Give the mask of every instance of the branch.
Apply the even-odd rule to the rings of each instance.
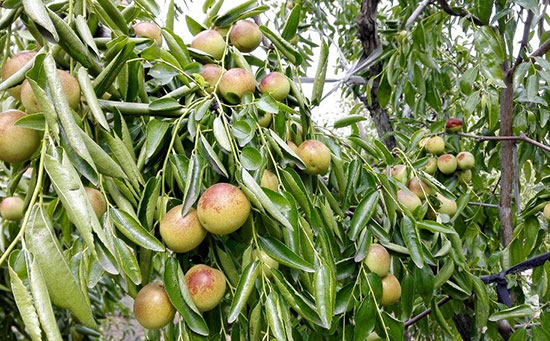
[[[525,22],[523,35],[522,38],[517,58],[512,69],[513,70],[523,61],[523,57],[521,55],[528,45],[529,39],[530,28],[533,20],[534,15],[533,11],[529,10],[528,9],[528,14]]]
[[[462,8],[454,9],[450,7],[446,0],[438,0],[438,2],[442,9],[448,14],[452,16],[471,18],[474,24],[478,26],[483,26],[485,25],[480,19],[463,9]]]
[[[404,324],[405,329],[414,324],[428,315],[432,312],[432,308],[430,308],[426,310],[406,321]],[[453,298],[449,297],[445,297],[438,302],[437,305],[439,307],[445,304],[451,300]]]
[[[480,206],[482,207],[493,208],[497,209],[498,207],[498,205],[494,204],[483,203],[479,202],[470,202],[467,204],[474,206]]]
[[[475,139],[481,142],[486,141],[520,141],[525,142],[531,144],[548,152],[550,152],[550,146],[541,143],[528,137],[521,131],[520,136],[484,136],[465,133],[456,133],[459,135],[464,137],[471,138]]]
[[[540,57],[544,55],[549,51],[550,51],[550,38],[549,38],[535,51],[530,55],[531,58],[536,57]]]
[[[407,21],[405,25],[405,29],[408,29],[417,19],[423,11],[427,6],[427,5],[431,3],[432,0],[423,0],[411,15]]]

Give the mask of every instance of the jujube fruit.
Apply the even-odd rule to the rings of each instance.
[[[71,108],[76,109],[79,105],[81,96],[79,83],[76,78],[69,73],[63,70],[58,70],[59,78],[66,98]],[[39,112],[40,110],[40,106],[31,86],[29,80],[24,80],[21,90],[21,101],[26,110],[29,114]]]
[[[440,207],[437,210],[437,212],[442,214],[446,214],[450,217],[454,216],[457,210],[457,206],[456,201],[448,198],[444,196],[439,193],[435,193],[437,198],[441,203]]]
[[[415,194],[420,198],[418,199],[423,199],[427,196],[425,195],[433,194],[433,190],[421,179],[417,177],[413,177],[409,182],[408,187],[411,192]]]
[[[408,180],[407,167],[401,164],[400,164],[393,166],[390,173],[392,177],[401,183],[406,184]]]
[[[38,131],[23,127],[15,126],[15,122],[25,116],[24,112],[17,110],[9,110],[4,112],[0,113],[0,160],[5,162],[14,163],[22,162],[27,160],[33,155],[40,145],[40,134]]]
[[[107,208],[106,202],[104,197],[101,193],[101,192],[93,188],[88,187],[84,187],[87,194],[89,200],[95,213],[98,218],[102,217],[105,212],[106,212]]]
[[[197,205],[197,213],[199,221],[206,230],[214,234],[221,235],[232,233],[241,227],[249,217],[251,209],[250,202],[244,193],[237,187],[227,183],[217,183],[206,190],[201,196]]]
[[[469,152],[460,152],[457,156],[457,164],[460,169],[465,170],[469,170],[475,167],[475,157]]]
[[[263,78],[259,85],[260,91],[264,94],[271,94],[272,97],[278,101],[284,100],[288,95],[290,91],[290,85],[289,81],[285,75],[279,72],[271,72]]]
[[[369,248],[365,259],[365,263],[371,272],[375,273],[379,276],[382,277],[386,276],[389,272],[390,268],[391,257],[386,248],[381,245],[377,244],[371,244]]]
[[[387,274],[382,280],[382,296],[380,300],[380,304],[384,306],[388,306],[396,302],[400,299],[401,295],[401,287],[399,282],[397,278],[392,274]]]
[[[546,219],[550,221],[550,203],[546,203],[546,205],[545,205],[543,210],[543,214]]]
[[[224,274],[218,270],[205,265],[200,264],[194,266],[189,269],[185,276],[187,285],[191,298],[198,309],[202,312],[211,310],[219,304],[225,295],[226,287],[226,282]]]
[[[432,157],[428,159],[426,165],[424,169],[428,174],[432,175],[436,173],[437,169],[437,160],[434,158]]]
[[[201,32],[196,35],[192,41],[191,48],[197,49],[214,57],[214,59],[219,60],[223,57],[225,50],[226,45],[223,37],[215,30],[210,29]]]
[[[225,71],[225,69],[218,65],[214,64],[207,64],[205,65],[204,65],[200,74],[205,80],[205,81],[209,83],[209,87],[205,89],[209,92],[213,92],[217,83],[218,83]]]
[[[464,170],[458,173],[458,179],[460,183],[466,184],[470,182],[472,178],[472,171],[468,169],[469,170]]]
[[[419,197],[413,193],[408,191],[401,190],[397,190],[397,198],[399,203],[411,212],[413,212],[419,207],[423,204],[422,203]]]
[[[446,129],[449,131],[454,132],[458,132],[462,130],[463,123],[462,120],[461,120],[457,118],[448,118],[446,122]]]
[[[259,184],[263,187],[268,188],[274,191],[278,191],[279,182],[277,176],[272,172],[268,170],[265,170],[262,176],[261,183]]]
[[[207,232],[200,223],[195,209],[191,209],[185,216],[181,216],[183,205],[178,205],[167,212],[161,220],[159,229],[162,239],[168,247],[175,252],[187,252],[192,250],[199,246],[206,236]]]
[[[252,74],[244,69],[240,68],[233,68],[224,73],[218,85],[218,89],[223,98],[229,102],[235,104],[240,102],[240,100],[245,93],[254,93],[256,88],[256,80]]]
[[[18,197],[7,197],[0,202],[0,215],[3,219],[11,221],[17,221],[23,218],[24,214],[23,210],[24,206],[24,200]]]
[[[162,45],[162,36],[160,28],[155,24],[151,22],[141,22],[135,25],[134,26],[134,30],[137,36],[142,37],[144,37],[152,39],[157,42],[158,45]]]
[[[433,136],[426,142],[426,146],[425,147],[428,152],[434,154],[438,155],[443,153],[445,150],[445,142],[442,137],[437,136]]]
[[[268,255],[262,250],[255,250],[254,253],[256,258],[260,260],[261,265],[261,269],[264,275],[268,276],[269,278],[271,275],[271,269],[278,269],[279,265],[279,263]]]
[[[260,30],[258,25],[251,21],[247,20],[241,20],[232,27],[229,37],[231,42],[239,51],[244,52],[251,52],[257,48],[260,44],[262,40],[263,36],[262,32]]]
[[[457,167],[457,160],[453,155],[449,154],[445,154],[443,155],[442,155],[438,158],[437,163],[438,168],[442,173],[447,175],[452,173],[456,171]]]
[[[174,318],[176,311],[171,302],[161,283],[149,283],[140,290],[136,296],[135,299],[133,308],[136,319],[142,326],[148,329],[159,329],[170,323]]]
[[[5,80],[14,74],[18,71],[29,62],[33,59],[36,54],[36,51],[30,51],[26,50],[18,53],[9,58],[5,63],[2,69],[2,79]],[[21,98],[21,89],[22,85],[18,85],[9,89],[8,88],[8,93],[19,101]]]
[[[331,162],[331,155],[330,151],[326,145],[320,141],[312,140],[306,140],[298,147],[297,152],[298,156],[302,159],[306,167],[304,171],[308,174],[313,175],[321,175],[325,174],[328,170]]]

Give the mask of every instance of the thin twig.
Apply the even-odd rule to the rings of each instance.
[[[530,29],[533,19],[534,15],[533,11],[529,10],[528,9],[528,14],[525,22],[523,35],[522,38],[519,49],[518,55],[515,61],[514,65],[512,69],[515,69],[523,60],[522,53],[526,48],[529,42],[529,37]]]
[[[492,208],[498,209],[498,205],[496,204],[492,204],[477,202],[470,202],[467,204],[474,206],[479,206],[483,207]]]
[[[485,25],[480,19],[463,9],[462,8],[456,9],[451,8],[449,4],[448,4],[446,0],[438,0],[438,2],[442,9],[448,14],[452,16],[465,17],[471,19],[472,19],[473,23],[477,25],[478,26],[483,26]]]
[[[548,38],[541,46],[530,55],[531,58],[536,57],[540,57],[546,54],[550,49],[550,38]]]
[[[414,324],[428,315],[432,312],[431,308],[428,309],[420,313],[412,318],[408,320],[404,323],[404,327],[407,328],[412,325]],[[449,297],[445,297],[438,302],[437,305],[439,307],[445,304],[451,300],[453,298]]]
[[[430,4],[432,0],[426,0],[422,1],[411,15],[407,21],[405,25],[405,29],[408,29],[417,19],[427,6],[428,5]]]
[[[550,152],[550,146],[541,143],[528,137],[527,137],[522,131],[519,136],[486,136],[464,133],[457,133],[458,135],[469,138],[473,138],[481,142],[486,141],[520,141],[525,142],[531,144],[548,152]]]

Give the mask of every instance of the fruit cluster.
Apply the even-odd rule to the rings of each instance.
[[[390,273],[391,257],[386,248],[378,244],[371,244],[364,261],[369,270],[377,275],[381,278],[382,286],[382,295],[379,303],[384,306],[388,306],[398,301],[401,296],[401,286],[399,280],[394,275]]]

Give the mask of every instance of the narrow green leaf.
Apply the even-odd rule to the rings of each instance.
[[[326,76],[328,65],[329,47],[325,40],[322,40],[321,49],[318,64],[312,91],[311,100],[312,105],[319,105],[322,99]],[[341,120],[334,123],[334,128],[340,128]],[[298,8],[302,6],[300,5],[295,7]]]
[[[113,208],[109,211],[113,221],[113,222],[120,232],[133,242],[138,245],[153,251],[162,252],[165,250],[164,245],[156,238],[152,235],[132,216],[126,212]]]
[[[527,304],[524,304],[502,310],[494,313],[489,316],[489,321],[494,322],[504,319],[511,319],[524,317],[528,316],[532,316],[534,312],[531,307]]]
[[[59,41],[59,37],[56,30],[54,25],[48,14],[45,4],[42,0],[27,0],[22,2],[25,13],[37,24],[49,32],[55,41]]]
[[[79,83],[91,113],[96,120],[105,130],[110,131],[110,128],[104,113],[101,108],[99,103],[91,81],[85,68],[80,68],[77,75]]]
[[[375,210],[379,200],[380,196],[380,191],[374,191],[366,196],[362,200],[357,207],[352,218],[350,229],[348,233],[352,241],[355,241],[361,231],[366,225],[371,218]]]
[[[424,257],[422,249],[420,242],[420,237],[418,236],[418,232],[416,228],[416,223],[412,219],[407,216],[403,216],[401,223],[401,233],[406,246],[410,253],[413,261],[418,268],[422,268],[424,264]]]
[[[274,292],[273,292],[268,295],[265,302],[266,316],[270,329],[274,336],[278,341],[286,341],[285,333],[284,326],[283,328],[284,323],[281,318],[280,313],[278,307],[278,298]]]
[[[315,272],[313,265],[308,262],[295,253],[291,250],[285,245],[279,241],[271,237],[259,237],[259,246],[272,258],[276,260],[281,264],[285,265],[294,269],[301,270],[307,272]]]
[[[256,279],[260,273],[261,269],[259,262],[256,260],[248,265],[243,271],[241,276],[229,311],[228,318],[228,323],[232,323],[236,321],[241,311],[245,305],[248,299],[254,288],[254,284]]]

